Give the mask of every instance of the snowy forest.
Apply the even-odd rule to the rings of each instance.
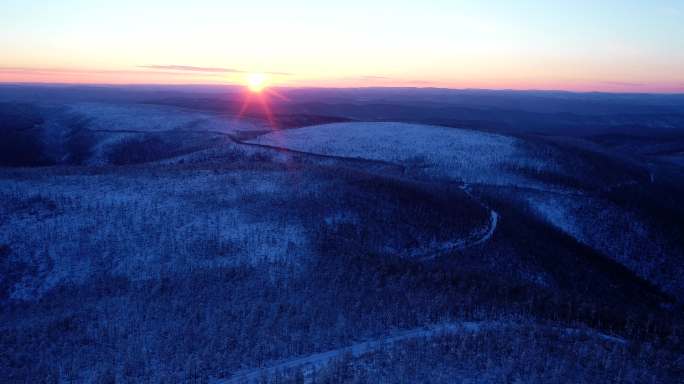
[[[242,90],[231,87],[153,87],[0,85],[0,382],[13,383],[679,383],[684,373],[684,96],[418,89],[285,89],[287,98],[271,100],[272,116],[257,108],[241,110]]]

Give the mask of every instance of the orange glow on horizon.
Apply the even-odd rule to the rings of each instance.
[[[485,2],[470,1],[288,2],[265,0],[258,2],[199,1],[195,3],[127,0],[104,2],[23,0],[4,3],[0,17],[4,37],[0,39],[0,83],[105,84],[169,84],[234,85],[256,94],[282,87],[408,87],[627,92],[684,93],[684,29],[682,0],[635,1],[626,6],[619,1],[591,2],[579,6],[574,2],[532,1],[530,13],[505,1]]]
[[[350,75],[326,76],[316,74],[315,67],[292,75],[269,75],[262,73],[238,73],[234,74],[163,70],[144,70],[131,66],[118,69],[113,68],[101,69],[21,67],[0,67],[0,83],[88,84],[119,85],[137,84],[160,85],[226,85],[243,86],[251,93],[275,93],[274,87],[318,87],[328,88],[387,87],[445,88],[458,89],[474,88],[483,89],[542,90],[561,90],[577,92],[601,91],[606,92],[633,92],[684,93],[684,81],[668,81],[657,76],[623,82],[617,77],[608,81],[601,81],[599,76],[578,79],[567,76],[556,78],[515,78],[500,74],[468,78],[461,76],[451,76],[445,72],[434,72],[427,76],[422,73],[417,73],[412,76],[392,75],[373,77],[354,76]],[[273,82],[274,77],[278,83]]]

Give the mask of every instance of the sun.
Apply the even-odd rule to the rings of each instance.
[[[250,91],[257,93],[261,92],[266,86],[266,78],[263,74],[259,73],[252,73],[247,76],[246,82],[247,80],[247,86]]]

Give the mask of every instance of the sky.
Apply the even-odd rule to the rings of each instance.
[[[96,83],[113,84],[243,84],[251,73],[263,73],[270,85],[343,87],[390,86],[508,89],[556,89],[576,91],[651,92],[684,92],[684,0],[474,1],[457,0],[329,1],[267,0],[235,1],[29,0],[0,0],[0,82]]]

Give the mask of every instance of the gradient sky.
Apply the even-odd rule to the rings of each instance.
[[[555,89],[642,92],[684,92],[684,0],[518,1],[389,1],[357,0],[335,1],[194,1],[0,0],[0,82],[119,83],[243,83],[248,72],[266,72],[271,84],[301,86],[405,86],[469,88]]]

